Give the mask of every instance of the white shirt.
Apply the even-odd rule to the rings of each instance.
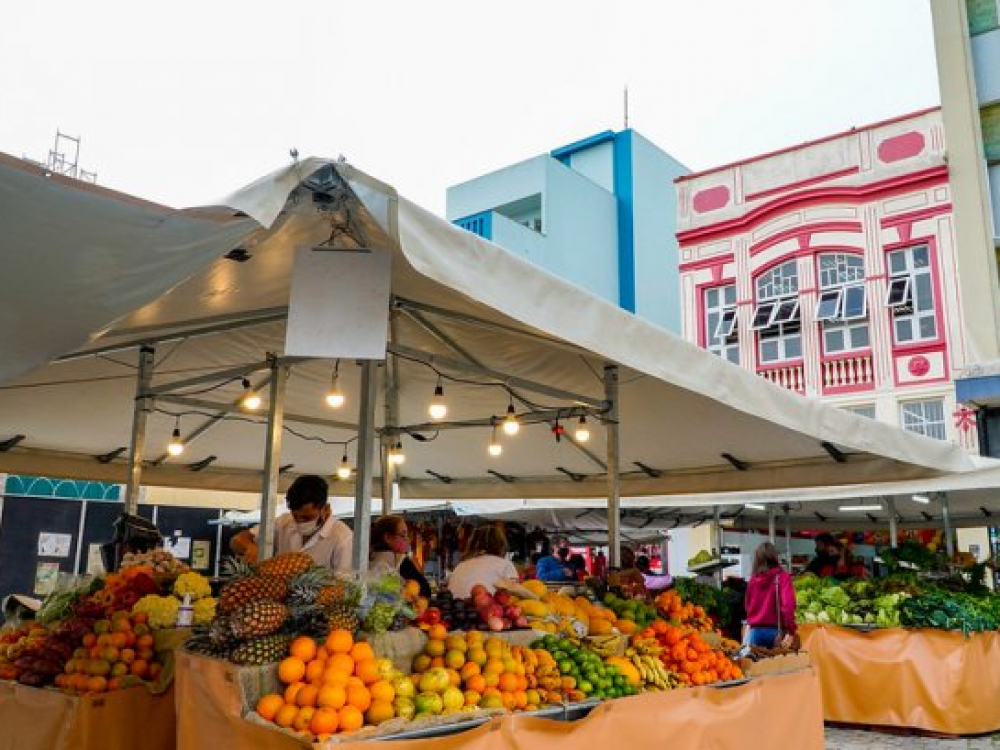
[[[299,532],[292,514],[288,513],[277,518],[275,528],[277,553],[302,552],[308,555],[319,565],[337,572],[350,572],[352,568],[353,533],[347,525],[332,515],[320,529],[306,540]]]
[[[507,559],[491,555],[484,555],[461,561],[448,577],[448,588],[455,598],[466,598],[470,596],[472,587],[477,584],[481,584],[487,587],[492,594],[495,589],[495,585],[498,580],[507,579],[519,580],[518,572],[512,563]]]

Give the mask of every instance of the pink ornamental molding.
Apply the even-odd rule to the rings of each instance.
[[[925,148],[925,139],[922,133],[915,131],[911,131],[906,133],[886,139],[879,144],[877,151],[879,159],[886,164],[899,161],[919,155]]]
[[[693,208],[695,212],[700,213],[716,210],[728,205],[730,198],[730,191],[728,187],[724,185],[720,185],[714,187],[705,189],[696,193],[693,198]]]

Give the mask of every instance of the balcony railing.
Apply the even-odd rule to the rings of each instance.
[[[782,387],[801,393],[805,393],[805,387],[804,368],[800,363],[796,365],[782,366],[765,366],[758,369],[758,375]]]
[[[850,389],[873,386],[874,381],[874,373],[872,359],[870,354],[827,360],[822,362],[822,386],[824,390],[833,389]]]
[[[487,240],[493,240],[493,211],[485,211],[455,220],[452,223]]]

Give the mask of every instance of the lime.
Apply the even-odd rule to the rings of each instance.
[[[578,683],[578,689],[582,692],[589,695],[596,689],[593,684],[585,680]]]

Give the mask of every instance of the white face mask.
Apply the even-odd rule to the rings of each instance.
[[[318,531],[321,525],[318,521],[308,521],[310,522],[296,523],[296,527],[299,533],[304,537],[309,537]]]

